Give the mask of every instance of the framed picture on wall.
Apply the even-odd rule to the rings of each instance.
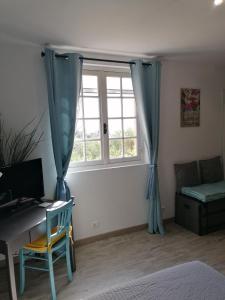
[[[200,89],[186,88],[181,88],[181,127],[196,127],[200,126]]]

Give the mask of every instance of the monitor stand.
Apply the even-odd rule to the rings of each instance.
[[[41,199],[37,198],[20,198],[13,200],[7,204],[1,205],[0,206],[0,217],[4,218],[9,216],[20,212],[28,208],[30,208],[38,205],[42,202]]]

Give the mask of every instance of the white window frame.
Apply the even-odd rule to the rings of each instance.
[[[108,124],[107,101],[106,76],[113,77],[132,77],[128,69],[126,71],[119,69],[110,68],[110,70],[105,69],[101,68],[84,68],[82,75],[97,75],[98,77],[99,106],[100,120],[100,126],[101,148],[101,153],[102,159],[100,160],[89,161],[79,162],[70,162],[69,169],[79,169],[79,170],[96,167],[95,168],[122,166],[133,164],[140,164],[142,159],[141,153],[143,148],[140,134],[140,130],[139,121],[137,113],[137,99],[135,99],[136,109],[136,124],[137,134],[135,138],[137,139],[137,156],[133,157],[125,157],[113,159],[110,159],[109,154],[109,135]],[[104,135],[103,128],[104,123],[107,124],[107,133]],[[122,115],[120,120],[126,119]],[[122,139],[124,140],[124,136]],[[84,111],[83,116],[84,118]]]

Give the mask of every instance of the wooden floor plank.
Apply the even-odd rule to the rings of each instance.
[[[170,266],[189,261],[198,260],[205,262],[219,271],[225,274],[225,230],[220,231],[200,237],[172,223],[166,225],[167,234],[163,237],[159,235],[150,235],[144,230],[95,242],[88,245],[80,246],[77,250],[77,271],[74,276],[73,283],[67,283],[65,264],[63,260],[55,265],[55,274],[56,286],[58,293],[58,300],[75,300],[83,298],[101,290],[106,289],[111,287]],[[47,274],[33,271],[27,271],[27,278],[25,294],[21,299],[28,300],[45,300],[50,299],[49,281]],[[7,300],[7,285],[5,270],[0,270],[0,299]]]

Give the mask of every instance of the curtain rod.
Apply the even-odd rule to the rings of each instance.
[[[82,60],[96,61],[105,62],[116,63],[127,64],[132,65],[136,63],[131,61],[130,62],[128,61],[115,60],[107,59],[102,59],[86,57],[79,57],[81,61]],[[56,57],[66,58],[64,59],[68,58],[68,56],[64,54],[60,55],[61,54],[55,54]],[[143,65],[150,66],[151,66],[151,63],[143,63]],[[44,57],[45,55],[45,53],[43,52],[41,52],[41,56]]]

